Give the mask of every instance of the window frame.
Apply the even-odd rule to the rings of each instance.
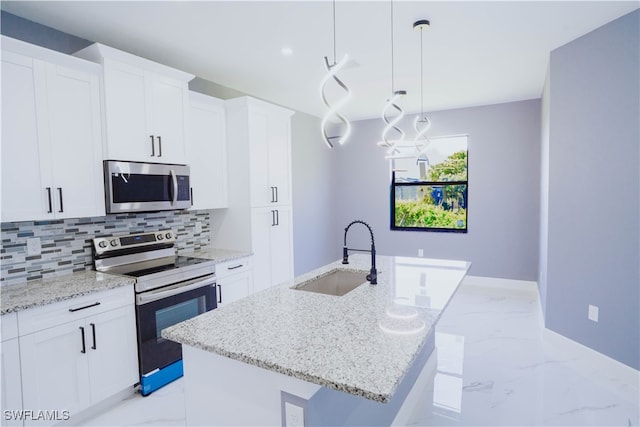
[[[419,180],[410,182],[395,182],[395,172],[392,165],[391,172],[390,197],[390,231],[407,231],[430,232],[459,233],[465,234],[468,233],[468,213],[469,205],[468,201],[469,185],[469,150],[467,144],[466,153],[467,171],[466,175],[467,179],[459,181],[423,181]],[[465,224],[464,228],[450,228],[428,227],[416,227],[396,226],[395,222],[396,204],[395,206],[396,194],[396,187],[429,186],[445,186],[447,185],[466,185],[465,208]]]

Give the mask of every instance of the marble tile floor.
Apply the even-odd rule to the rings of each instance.
[[[463,284],[450,304],[437,329],[438,367],[433,383],[423,390],[418,404],[412,413],[410,426],[640,426],[640,408],[637,379],[609,373],[600,358],[592,358],[549,340],[543,340],[543,330],[538,298],[535,290],[511,289]],[[185,426],[183,383],[179,380],[145,398],[135,395],[96,417],[83,421],[82,425],[103,426]]]

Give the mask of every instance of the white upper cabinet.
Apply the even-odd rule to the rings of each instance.
[[[291,184],[290,172],[291,168],[290,123],[291,111],[262,101],[247,97],[227,101],[228,114],[234,115],[232,119],[235,126],[243,126],[247,129],[245,137],[249,147],[250,181],[250,198],[252,207],[260,207],[291,204],[290,192]]]
[[[76,56],[103,64],[106,141],[105,159],[148,162],[186,164],[186,116],[188,112],[188,82],[195,76],[97,43],[73,54]]]
[[[191,169],[191,181],[193,209],[215,209],[228,207],[227,152],[225,113],[224,102],[216,98],[190,91],[190,112],[188,118],[187,161]]]
[[[91,63],[9,38],[2,37],[2,222],[94,216],[104,216],[104,193],[102,175],[102,136],[100,116],[100,68]]]

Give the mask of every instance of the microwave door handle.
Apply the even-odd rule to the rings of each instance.
[[[171,168],[170,173],[170,174],[172,181],[173,194],[172,195],[172,203],[173,205],[177,204],[178,194],[178,186],[177,177],[174,170],[172,169]]]

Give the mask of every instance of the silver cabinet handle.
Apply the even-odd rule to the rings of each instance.
[[[85,340],[84,327],[80,326],[79,328],[81,332],[82,344],[82,348],[81,353],[86,353],[86,345]]]
[[[219,284],[217,284],[218,290],[219,291],[218,296],[218,303],[222,303],[222,294],[221,285]]]
[[[150,135],[151,143],[151,149],[152,147],[151,153],[151,157],[154,157],[155,155],[155,150],[154,135]]]
[[[240,268],[244,265],[242,264],[237,265],[232,267],[227,267],[228,270],[233,270],[239,268]]]
[[[92,329],[92,334],[93,344],[91,348],[94,350],[98,349],[97,348],[96,341],[96,330],[95,325],[94,323],[90,323],[90,325]]]
[[[100,302],[95,302],[95,303],[84,306],[77,308],[71,308],[70,307],[69,312],[74,312],[86,309],[97,306],[101,304]]]
[[[59,193],[60,203],[60,208],[59,213],[63,213],[64,212],[63,205],[63,196],[62,189],[63,188],[59,187],[57,189]]]
[[[48,197],[48,205],[49,207],[47,213],[52,213],[52,202],[51,187],[46,187],[46,189]]]
[[[162,157],[162,145],[161,136],[157,136],[159,151],[158,157]]]

